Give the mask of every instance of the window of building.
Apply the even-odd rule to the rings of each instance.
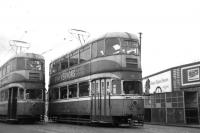
[[[77,84],[72,84],[74,85],[70,85],[68,89],[69,89],[69,98],[72,98],[77,97]]]
[[[86,46],[85,47],[80,49],[80,63],[84,62],[90,59],[90,46],[88,45]]]
[[[63,86],[65,87],[61,87],[60,90],[60,99],[66,99],[67,97],[67,86]]]
[[[85,96],[89,96],[89,82],[83,82],[79,84],[79,97]]]
[[[131,55],[138,55],[138,41],[132,40],[121,39],[122,53],[128,54]]]
[[[141,82],[137,81],[124,81],[123,84],[123,88],[124,94],[140,94],[141,86]]]
[[[121,48],[119,41],[119,39],[117,38],[108,38],[107,40],[106,38],[105,45],[106,55],[110,55],[119,54],[120,52],[120,48],[121,50],[120,46]]]
[[[105,49],[104,40],[99,40],[97,43],[97,56],[99,57],[100,56],[104,56],[105,54]]]
[[[92,44],[92,58],[96,58],[97,56],[97,43],[96,42]]]
[[[69,61],[70,67],[71,67],[78,64],[78,62],[79,56],[78,58],[79,54],[78,56],[78,51],[76,51],[72,53],[69,59]]]

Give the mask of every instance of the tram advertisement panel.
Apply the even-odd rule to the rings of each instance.
[[[182,86],[193,85],[195,85],[200,84],[200,64],[196,64],[198,65],[194,65],[181,68],[181,82]]]
[[[171,92],[172,90],[171,75],[171,71],[166,71],[166,72],[159,74],[143,79],[143,92],[146,94],[158,93],[167,92]]]

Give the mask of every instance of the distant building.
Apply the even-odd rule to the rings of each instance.
[[[154,123],[173,124],[199,124],[200,120],[200,62],[192,63],[171,68],[148,76],[143,78],[143,91],[145,95],[145,101],[144,99],[145,109],[145,121]]]

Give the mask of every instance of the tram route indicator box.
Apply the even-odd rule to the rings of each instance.
[[[184,86],[199,85],[200,85],[200,64],[195,64],[197,65],[186,66],[188,67],[182,67],[181,70],[181,85]]]

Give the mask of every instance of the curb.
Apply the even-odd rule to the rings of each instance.
[[[169,124],[155,123],[144,123],[145,126],[145,124],[148,125],[154,125],[165,126],[169,126],[182,127],[191,128],[195,128],[200,129],[200,125],[199,124],[197,125],[189,125],[175,124]]]

